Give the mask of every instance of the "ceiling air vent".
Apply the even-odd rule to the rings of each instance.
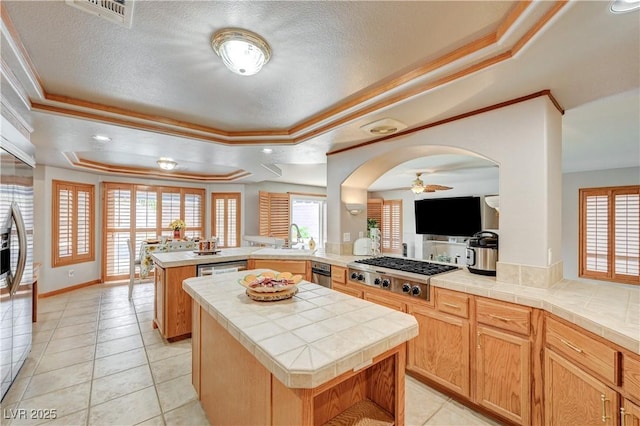
[[[134,4],[134,0],[65,0],[67,4],[80,9],[91,14],[96,15],[131,29],[132,17],[132,13]]]

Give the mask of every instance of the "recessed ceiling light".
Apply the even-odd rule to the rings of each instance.
[[[640,0],[616,0],[610,3],[610,11],[617,14],[629,12],[640,8]]]
[[[257,73],[269,61],[271,54],[271,49],[265,40],[257,34],[244,29],[234,28],[227,28],[214,33],[211,42],[213,48],[217,55],[222,59],[224,64],[234,73],[245,76],[249,76]]]
[[[271,154],[273,151],[273,149],[269,148],[264,148],[263,147],[262,152],[266,154]]]
[[[170,158],[162,157],[157,162],[160,168],[164,169],[165,170],[172,170],[177,166],[177,162]]]
[[[384,118],[364,125],[360,127],[363,131],[376,136],[383,136],[393,134],[408,127],[407,125],[399,121],[389,118]]]
[[[110,142],[111,140],[111,138],[107,136],[98,134],[92,136],[93,139],[99,142]]]

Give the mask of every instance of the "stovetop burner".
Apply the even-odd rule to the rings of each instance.
[[[367,259],[356,260],[355,263],[359,263],[368,265],[409,272],[429,276],[458,269],[457,267],[449,265],[445,265],[423,261],[385,256],[380,257],[375,257]]]

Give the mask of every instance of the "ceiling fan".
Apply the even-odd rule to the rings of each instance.
[[[454,188],[446,186],[440,185],[425,185],[423,181],[420,178],[422,172],[418,172],[416,175],[416,179],[412,181],[411,191],[415,194],[426,192],[433,192],[443,190],[449,190]]]

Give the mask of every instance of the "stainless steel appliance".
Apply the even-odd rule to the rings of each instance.
[[[348,264],[348,279],[357,282],[413,297],[429,300],[429,282],[431,276],[457,270],[458,267],[411,259],[382,256],[359,260]]]
[[[323,286],[331,289],[331,266],[332,265],[315,261],[311,261],[312,277],[312,282]]]
[[[23,364],[31,348],[32,328],[33,238],[33,169],[35,162],[32,157],[31,144],[25,144],[26,150],[7,140],[5,136],[7,129],[3,128],[0,143],[0,371],[2,399],[4,397]],[[6,124],[3,118],[2,127]]]
[[[246,270],[247,268],[247,260],[239,260],[237,261],[231,261],[214,263],[210,263],[197,265],[197,272],[196,276],[206,276],[221,273]]]
[[[498,234],[488,231],[482,231],[475,234],[467,241],[466,256],[466,262],[469,272],[477,274],[492,276],[496,276],[496,266],[498,259]]]

